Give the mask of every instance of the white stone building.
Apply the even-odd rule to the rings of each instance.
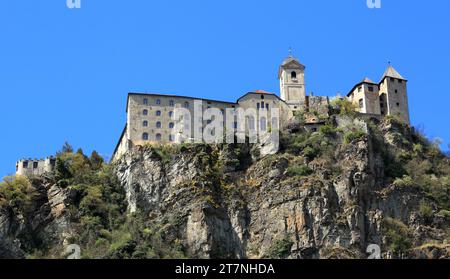
[[[224,123],[228,110],[253,109],[257,112],[256,119],[252,116],[245,116],[245,131],[252,129],[259,131],[264,131],[271,128],[270,116],[273,108],[279,109],[279,127],[282,127],[299,112],[305,114],[307,124],[311,124],[312,130],[316,130],[329,116],[329,97],[306,95],[305,68],[294,56],[289,56],[279,67],[278,76],[280,84],[280,95],[260,90],[247,93],[234,102],[203,99],[184,96],[156,94],[129,93],[126,106],[127,122],[113,155],[112,160],[116,160],[133,146],[145,144],[166,144],[186,142],[196,142],[204,132],[206,127],[213,119],[204,119],[202,113],[195,115],[194,110],[203,112],[210,108],[216,108],[222,112]],[[367,79],[356,85],[348,95],[349,100],[358,104],[360,113],[382,116],[382,115],[399,115],[409,124],[408,106],[406,92],[406,80],[397,73],[393,68],[389,67],[378,84]],[[180,132],[176,124],[174,112],[178,108],[183,108],[191,115],[189,120],[184,119],[189,131],[190,137],[180,137]],[[233,126],[237,127],[239,123],[235,122]]]
[[[56,159],[53,157],[48,157],[44,159],[22,159],[16,162],[16,175],[29,176],[38,176],[47,173],[51,173],[54,171],[56,164]]]

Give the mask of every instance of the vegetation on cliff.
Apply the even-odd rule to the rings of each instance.
[[[407,253],[413,257],[418,250],[447,249],[450,238],[450,159],[439,150],[439,142],[429,141],[419,132],[390,117],[381,121],[374,119],[360,119],[348,102],[338,100],[332,103],[332,115],[318,131],[307,131],[300,118],[281,133],[280,152],[262,157],[256,145],[245,144],[225,145],[186,144],[173,146],[143,146],[129,152],[123,160],[113,165],[108,164],[95,152],[88,156],[66,144],[57,156],[57,167],[54,175],[39,178],[7,177],[0,185],[0,212],[11,212],[8,231],[21,242],[20,247],[28,257],[63,257],[64,245],[69,243],[80,244],[83,258],[169,258],[202,257],[230,258],[234,257],[299,258],[327,257],[334,258],[362,257],[365,243],[372,241],[383,244],[382,250],[398,254]],[[53,216],[42,221],[38,216]]]

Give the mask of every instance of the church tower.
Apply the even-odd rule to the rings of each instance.
[[[400,75],[390,64],[389,66],[381,78],[379,95],[380,99],[381,115],[390,115],[398,117],[406,123],[410,125],[410,120],[408,100],[407,93],[407,80]]]
[[[291,55],[285,59],[279,69],[278,77],[280,81],[280,95],[281,99],[285,101],[289,105],[292,110],[298,110],[302,109],[306,107],[306,99],[305,78],[304,76],[305,66],[301,64],[298,60]]]

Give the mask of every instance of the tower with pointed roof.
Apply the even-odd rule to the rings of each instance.
[[[280,66],[278,76],[280,83],[280,95],[281,99],[285,101],[289,106],[293,110],[299,110],[305,107],[306,101],[305,76],[304,77],[305,70],[305,66],[300,63],[299,60],[290,54],[288,58],[286,58]]]
[[[379,83],[374,82],[368,78],[366,78],[354,86],[347,96],[348,99],[357,106],[358,112],[365,114],[388,116],[394,116],[406,123],[410,125],[410,119],[407,92],[407,80],[401,75],[389,64]]]
[[[410,124],[409,106],[408,102],[407,89],[407,80],[401,75],[390,65],[389,65],[382,77],[379,85],[380,91],[379,89],[381,113],[383,115],[390,115],[398,117],[406,123]]]

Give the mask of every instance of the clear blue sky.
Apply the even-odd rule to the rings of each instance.
[[[409,81],[410,110],[413,125],[423,125],[428,136],[443,138],[445,147],[450,141],[450,91],[448,86],[450,58],[450,22],[449,18],[450,0],[413,1],[409,0],[382,0],[382,9],[367,9],[366,0],[333,1],[329,0],[240,0],[187,0],[157,1],[82,0],[82,8],[70,10],[66,6],[66,0],[2,0],[0,4],[0,95],[1,99],[0,176],[13,173],[16,159],[23,157],[44,157],[58,151],[65,140],[89,153],[94,149],[106,157],[111,154],[125,123],[126,94],[131,91],[189,95],[215,99],[234,100],[247,91],[261,89],[278,93],[277,68],[292,46],[294,53],[306,66],[307,90],[319,95],[334,95],[338,92],[345,93],[366,76],[378,81],[389,62]]]

